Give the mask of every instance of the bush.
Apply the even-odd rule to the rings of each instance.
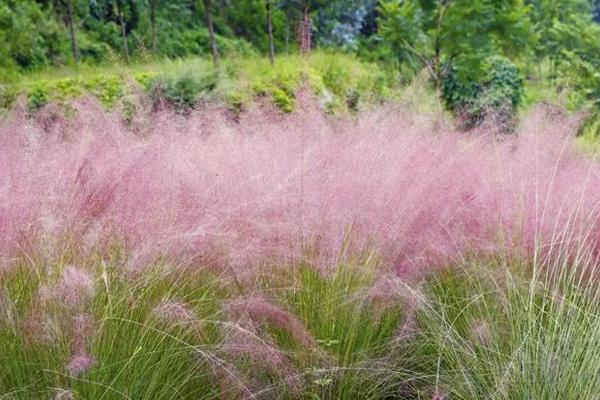
[[[82,95],[82,84],[80,80],[71,78],[65,78],[56,81],[52,83],[50,91],[54,92],[54,96],[60,100],[65,100],[74,98]]]
[[[31,111],[36,111],[40,109],[48,103],[48,92],[46,88],[42,86],[36,86],[29,91],[27,95],[27,108]]]
[[[444,78],[442,88],[442,96],[447,108],[455,114],[464,129],[469,129],[478,125],[487,117],[495,117],[497,122],[507,131],[512,130],[514,115],[523,95],[523,81],[516,66],[504,58],[496,57],[491,62],[483,79],[477,82],[463,80],[458,77],[455,69],[451,67]]]
[[[124,92],[122,79],[116,76],[98,75],[83,83],[83,86],[88,90],[96,97],[97,97],[102,104],[107,107],[113,107],[118,100],[123,96]]]
[[[294,97],[290,94],[284,90],[278,87],[273,87],[271,90],[271,95],[273,103],[282,111],[288,113],[292,112],[294,107]]]
[[[218,74],[213,70],[208,72],[195,69],[186,69],[182,71],[177,71],[171,74],[166,74],[160,75],[151,80],[149,87],[149,94],[154,104],[164,101],[173,106],[179,110],[184,111],[194,107],[202,95],[214,90],[218,82]]]

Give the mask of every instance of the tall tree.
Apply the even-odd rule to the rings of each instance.
[[[488,59],[495,54],[511,56],[521,50],[528,48],[532,37],[528,15],[529,8],[520,0],[381,0],[379,7],[380,16],[379,25],[381,35],[397,52],[400,58],[415,65],[419,64],[427,70],[434,84],[436,95],[440,96],[443,77],[448,66],[453,66],[460,77],[477,80],[478,74],[483,73]]]
[[[69,33],[71,45],[71,51],[74,62],[77,63],[79,58],[78,46],[76,37],[75,33],[74,20],[75,16],[73,4],[73,0],[55,0],[51,2],[60,16]]]
[[[537,61],[548,58],[554,70],[563,55],[563,50],[574,50],[578,48],[585,31],[593,25],[593,12],[592,3],[588,0],[562,0],[559,8],[554,0],[525,0],[531,9],[530,15],[537,38],[537,42],[534,51]]]
[[[72,0],[67,0],[67,23],[69,31],[71,42],[71,47],[73,59],[76,64],[79,58],[77,42],[75,34],[73,16],[74,15],[73,10],[73,5]]]
[[[220,69],[220,57],[217,45],[216,40],[212,15],[212,0],[203,0],[205,21],[207,25],[209,34],[211,49],[213,63],[216,69]]]
[[[122,39],[123,43],[123,47],[126,63],[130,63],[130,58],[127,37],[127,31],[125,22],[124,17],[124,8],[122,0],[117,0],[116,4],[117,8],[117,12],[121,29]]]
[[[270,61],[272,65],[274,64],[275,54],[274,46],[273,29],[272,12],[273,14],[273,5],[272,0],[266,0],[267,16],[267,25],[269,44],[269,55]]]

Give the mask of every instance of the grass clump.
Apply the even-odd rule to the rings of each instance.
[[[600,338],[600,309],[598,301],[598,289],[594,283],[581,280],[582,275],[574,272],[574,265],[564,264],[558,274],[550,278],[526,277],[523,272],[509,266],[479,267],[471,264],[460,270],[451,270],[432,280],[426,287],[424,307],[418,312],[419,336],[410,344],[420,357],[422,376],[435,375],[435,386],[430,389],[457,399],[514,399],[595,398],[598,394],[598,384],[600,377],[600,352],[595,344]]]
[[[158,261],[137,272],[125,273],[119,260],[89,259],[83,268],[53,263],[51,275],[41,274],[43,266],[24,263],[2,274],[0,329],[1,361],[0,390],[11,399],[44,399],[69,394],[69,398],[212,399],[220,398],[345,399],[406,399],[443,397],[461,399],[568,398],[595,398],[600,374],[599,361],[600,317],[598,290],[587,271],[564,269],[551,277],[528,273],[525,265],[505,266],[501,260],[469,262],[440,271],[417,285],[381,274],[379,264],[369,257],[340,265],[327,273],[302,263],[286,269],[266,270],[258,280],[242,282],[205,270],[201,272]]]
[[[194,350],[201,340],[208,345],[215,339],[210,324],[204,324],[203,320],[212,320],[218,309],[217,285],[207,274],[200,279],[181,278],[169,273],[148,273],[137,281],[121,275],[109,264],[99,262],[85,269],[53,265],[54,271],[63,271],[58,278],[42,278],[37,269],[23,266],[3,278],[5,304],[9,304],[13,324],[1,324],[0,331],[3,369],[0,373],[0,391],[16,399],[53,398],[57,391],[68,391],[73,398],[120,399],[124,397],[163,399],[188,398],[209,398],[214,389],[206,372],[202,372]]]

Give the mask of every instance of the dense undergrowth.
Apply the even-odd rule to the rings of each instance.
[[[82,67],[78,70],[36,74],[30,74],[13,85],[5,85],[0,92],[0,107],[10,110],[20,97],[30,111],[35,112],[50,102],[61,104],[68,109],[71,102],[77,98],[93,96],[107,109],[126,108],[125,114],[133,112],[132,107],[138,97],[149,98],[155,105],[162,104],[170,106],[181,112],[187,112],[201,104],[212,103],[224,104],[238,114],[258,99],[263,98],[274,104],[281,110],[288,113],[294,110],[296,92],[301,85],[308,85],[320,99],[323,109],[329,112],[340,110],[356,111],[365,104],[379,103],[392,97],[395,84],[394,75],[381,69],[377,64],[364,63],[353,56],[336,53],[319,52],[306,57],[289,55],[279,57],[273,67],[265,57],[230,58],[225,60],[221,70],[217,71],[209,60],[200,58],[144,64],[130,67]]]
[[[421,113],[418,91],[401,99],[401,105],[341,118],[324,114],[312,89],[296,91],[294,113],[284,114],[267,104],[257,104],[236,116],[220,105],[181,112],[138,102],[139,110],[129,121],[89,100],[72,102],[72,115],[55,114],[50,103],[34,114],[17,106],[0,124],[0,162],[4,169],[0,184],[0,398],[13,399],[356,399],[556,399],[597,399],[600,376],[600,309],[597,292],[599,179],[597,162],[579,152],[572,141],[579,121],[540,107],[522,121],[515,136],[496,135],[493,125],[482,124],[475,133],[456,132],[444,116]]]

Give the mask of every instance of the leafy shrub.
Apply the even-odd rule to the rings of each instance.
[[[154,78],[156,77],[156,74],[152,72],[139,72],[141,73],[134,74],[134,78],[137,83],[141,85],[144,89],[148,91]]]
[[[483,79],[477,82],[463,80],[458,77],[455,69],[451,67],[443,80],[442,95],[446,107],[459,117],[459,121],[464,128],[468,129],[478,125],[488,116],[493,116],[499,118],[499,122],[509,130],[516,110],[521,100],[523,89],[523,82],[517,67],[504,58],[497,57],[492,60]]]
[[[60,56],[63,42],[63,38],[59,24],[55,19],[49,18],[43,6],[32,0],[22,0],[18,1],[4,1],[0,3],[0,67],[17,67],[23,69],[30,69],[49,65]]]
[[[49,86],[51,86],[50,91],[53,92],[57,99],[61,100],[65,100],[69,99],[74,98],[81,95],[83,91],[82,82],[79,80],[71,78],[64,78],[66,79],[61,79],[54,82]]]
[[[323,82],[327,88],[331,90],[334,94],[339,95],[344,95],[347,88],[348,83],[350,80],[350,72],[347,67],[346,69],[344,64],[338,60],[332,60],[321,72]]]
[[[355,57],[331,53],[316,53],[311,60],[311,69],[315,72],[309,75],[313,86],[322,84],[321,92],[325,89],[332,94],[333,98],[328,107],[336,108],[340,106],[352,111],[357,111],[362,101],[379,100],[390,96],[389,88],[393,86],[393,81],[397,77],[388,74],[377,65],[358,61]]]
[[[293,95],[278,87],[273,87],[271,90],[271,95],[273,103],[282,111],[288,113],[292,112],[294,107],[294,99]]]
[[[31,111],[36,111],[40,109],[48,103],[48,92],[46,88],[42,86],[36,86],[31,89],[27,94],[27,108]]]
[[[113,107],[119,98],[120,99],[124,93],[122,79],[116,76],[97,75],[83,84],[85,88],[91,92],[96,97],[97,97],[102,104],[107,107]]]
[[[152,79],[149,85],[149,93],[152,99],[155,104],[164,101],[172,105],[179,110],[186,110],[194,107],[203,94],[210,92],[215,89],[218,82],[218,75],[213,71],[208,72],[191,69],[186,69],[170,74],[164,74]]]

